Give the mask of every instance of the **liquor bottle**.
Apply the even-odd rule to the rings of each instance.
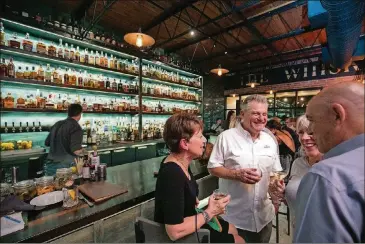
[[[37,43],[36,48],[36,52],[42,54],[47,54],[47,48],[45,44],[44,44],[42,39],[40,38]]]
[[[93,51],[91,51],[88,59],[88,64],[93,65],[95,65],[95,57],[93,53]]]
[[[52,72],[49,64],[47,64],[47,67],[45,73],[45,82],[49,82],[49,84],[52,80]]]
[[[64,73],[64,83],[65,85],[69,85],[70,83],[69,71],[67,67]]]
[[[88,106],[86,102],[86,98],[83,99],[82,109],[83,111],[87,111]]]
[[[97,134],[95,129],[95,125],[93,129],[92,128],[91,137],[91,144],[96,144],[97,140]]]
[[[73,61],[75,60],[75,50],[73,46],[73,44],[71,44],[70,53],[70,60]]]
[[[0,22],[0,45],[4,45],[5,47],[5,32],[4,27],[2,22]]]
[[[32,66],[31,75],[30,74],[30,79],[35,80],[37,80],[38,76],[38,74],[35,68],[35,66]]]
[[[57,55],[57,49],[54,42],[50,42],[52,43],[48,46],[48,55],[52,57],[56,57]]]
[[[107,53],[105,53],[104,60],[104,67],[107,68],[108,68],[109,62]]]
[[[25,70],[23,75],[24,79],[30,79],[31,72],[30,71],[28,65],[27,67],[26,65]]]
[[[37,74],[37,80],[40,81],[44,81],[45,76],[44,71],[42,67],[42,65],[39,65],[38,71]]]
[[[57,110],[63,110],[63,102],[61,98],[61,94],[60,93],[58,98],[57,105]]]
[[[79,72],[77,84],[79,87],[83,87],[84,83],[83,85],[83,77],[82,70],[79,71]]]
[[[53,80],[53,82],[57,84],[62,84],[62,78],[59,73],[58,66],[56,69],[55,67],[52,74]]]
[[[83,134],[82,144],[87,144],[87,131],[85,127],[83,126],[82,125],[83,130],[82,128]]]
[[[35,122],[33,120],[33,124],[32,131],[35,132],[36,131]]]
[[[79,46],[77,46],[75,54],[75,60],[78,62],[80,62],[80,55]]]
[[[118,87],[116,80],[114,78],[114,81],[112,83],[112,90],[117,91],[117,87]]]
[[[100,63],[100,57],[98,51],[96,51],[95,58],[95,65],[97,66],[101,66]]]
[[[101,51],[100,59],[99,63],[100,61],[100,65],[101,67],[105,67],[105,63],[104,65],[105,59],[103,51]]]
[[[88,64],[89,63],[89,59],[88,50],[87,47],[84,52],[84,62],[82,62]]]
[[[114,67],[114,61],[112,53],[111,55],[111,59],[110,57],[108,68],[113,69]]]
[[[115,56],[113,61],[114,67],[112,68],[116,70],[118,65],[118,63],[116,58]]]
[[[62,44],[62,39],[59,39],[59,44],[57,52],[58,57],[64,59],[64,48]]]
[[[76,86],[77,85],[76,82],[77,84],[77,79],[75,70],[71,70],[70,73],[69,80],[70,78],[70,85]]]
[[[20,78],[20,79],[24,78],[24,74],[22,70],[22,67],[20,66],[18,66],[18,69],[16,71],[16,78]]]
[[[16,131],[15,127],[15,123],[13,121],[12,124],[12,132],[15,133]]]
[[[42,132],[42,128],[41,123],[40,121],[39,124],[38,131],[41,132]]]
[[[7,121],[6,123],[5,121],[5,124],[4,133],[8,133]]]
[[[87,144],[90,144],[88,145],[92,144],[91,131],[91,129],[89,128],[87,128]]]
[[[121,79],[118,84],[118,90],[117,88],[118,92],[123,92],[123,85],[121,81]]]
[[[28,132],[29,132],[30,129],[29,126],[28,122],[26,122],[26,126],[25,131]]]
[[[19,133],[22,133],[23,131],[22,122],[20,122],[19,127]]]
[[[33,48],[33,42],[30,40],[29,33],[26,33],[26,35],[24,39],[23,40],[22,47],[23,45],[23,50],[25,50],[29,52],[32,52]]]
[[[13,58],[11,57],[9,62],[7,66],[7,69],[8,77],[13,78],[15,78],[15,66],[13,62]]]
[[[1,59],[0,70],[0,76],[3,77],[7,77],[8,75],[8,70],[7,66],[5,62],[5,58],[3,58]]]
[[[9,41],[8,47],[9,45],[10,47],[20,49],[20,42],[18,38],[16,33],[13,33],[12,37]]]
[[[109,90],[111,89],[110,84],[109,76],[106,81],[106,89]]]
[[[64,55],[64,59],[66,60],[70,60],[70,52],[68,46],[67,42],[66,44],[65,42]]]

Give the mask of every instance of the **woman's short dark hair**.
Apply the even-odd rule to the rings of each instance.
[[[281,125],[277,120],[272,119],[268,121],[266,127],[270,129],[272,129],[281,130],[282,126]]]
[[[227,121],[230,121],[231,118],[235,112],[236,111],[230,110],[227,115]]]
[[[196,132],[203,129],[202,121],[195,115],[186,113],[180,113],[172,116],[167,120],[164,126],[164,130],[163,135],[164,140],[171,152],[179,153],[179,144],[181,139],[185,139],[189,140]]]
[[[71,104],[70,106],[69,104],[68,111],[68,116],[70,117],[74,117],[80,115],[82,112],[82,106],[79,104]]]

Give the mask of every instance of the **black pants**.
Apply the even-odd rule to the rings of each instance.
[[[237,228],[238,232],[239,235],[248,243],[269,243],[271,235],[272,229],[272,222],[271,222],[265,226],[260,232],[253,232]]]

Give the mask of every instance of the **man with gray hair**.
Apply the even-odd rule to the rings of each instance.
[[[317,243],[365,243],[365,222],[364,167],[365,162],[364,157],[365,136],[364,131],[364,85],[354,82],[346,82],[331,86],[323,90],[309,102],[306,112],[306,116],[310,122],[309,128],[320,152],[324,153],[323,159],[313,166],[301,181],[297,194],[296,205],[296,227],[294,242]]]
[[[265,97],[260,95],[251,95],[244,100],[241,109],[241,120],[236,127],[225,131],[219,135],[213,149],[208,165],[209,170],[211,174],[219,177],[219,190],[231,195],[231,201],[227,207],[227,211],[223,218],[236,226],[239,234],[248,242],[255,243],[268,243],[270,239],[272,228],[272,221],[275,215],[275,210],[271,201],[268,197],[268,190],[271,170],[280,171],[281,165],[279,160],[277,144],[271,135],[263,131],[267,122],[268,103]]]

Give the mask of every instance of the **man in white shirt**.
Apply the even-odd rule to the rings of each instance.
[[[223,192],[227,193],[231,195],[231,200],[227,208],[227,213],[222,216],[225,220],[235,225],[239,233],[247,242],[256,243],[268,243],[270,239],[272,228],[272,221],[275,215],[275,209],[268,195],[268,191],[270,179],[270,172],[282,170],[278,154],[277,142],[267,132],[263,131],[267,122],[268,103],[265,97],[260,95],[251,95],[242,103],[241,112],[241,122],[234,128],[225,131],[218,137],[213,149],[208,165],[209,170],[211,174],[219,177],[219,189]]]

